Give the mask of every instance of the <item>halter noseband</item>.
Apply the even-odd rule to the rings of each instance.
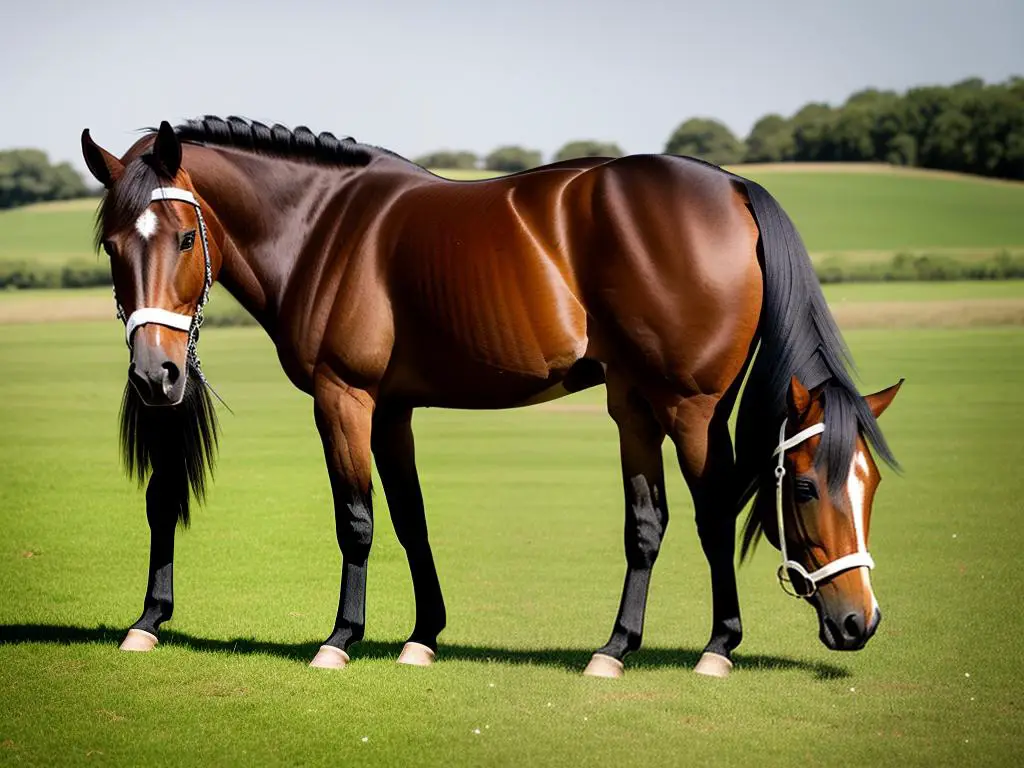
[[[208,299],[213,280],[206,225],[201,208],[193,193],[185,189],[173,187],[162,187],[152,190],[151,201],[178,201],[187,203],[194,207],[198,221],[203,251],[205,272],[203,289],[193,315],[186,315],[172,312],[163,308],[145,307],[136,310],[127,317],[114,289],[114,298],[118,317],[125,325],[126,343],[131,350],[133,333],[138,327],[148,324],[156,324],[188,332],[188,340],[186,354],[186,362],[192,364],[200,380],[205,386],[209,387],[201,368],[197,350],[200,329],[204,318],[203,311]]]
[[[809,573],[797,562],[788,558],[782,503],[782,484],[786,471],[784,465],[785,452],[810,438],[825,431],[825,423],[818,423],[801,431],[789,438],[784,438],[788,420],[784,420],[780,429],[779,442],[773,454],[778,456],[778,462],[775,469],[776,485],[776,503],[779,538],[782,562],[778,570],[778,577],[783,588],[787,593],[797,597],[807,598],[815,594],[819,583],[843,572],[861,567],[874,569],[874,561],[866,549],[862,549],[859,539],[857,552],[840,557]],[[807,586],[807,590],[801,590],[793,582],[791,572],[795,573]]]

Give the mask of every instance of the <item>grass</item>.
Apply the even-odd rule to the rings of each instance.
[[[996,185],[968,177],[950,178],[940,174],[852,174],[823,170],[806,173],[784,170],[751,172],[750,177],[761,183],[777,197],[793,219],[811,252],[881,250],[890,251],[948,248],[995,249],[1024,245],[1024,185]]]
[[[578,672],[611,629],[621,585],[621,493],[614,428],[595,408],[472,413],[428,409],[416,415],[418,452],[432,538],[450,611],[439,664],[429,670],[397,668],[393,660],[413,620],[411,585],[380,494],[369,584],[367,638],[343,673],[321,673],[304,667],[333,622],[339,572],[327,482],[308,399],[287,385],[270,343],[255,329],[212,329],[202,339],[204,368],[236,413],[224,418],[223,455],[211,497],[177,547],[177,611],[160,647],[150,655],[121,655],[115,644],[141,608],[148,540],[141,495],[118,475],[114,420],[127,362],[116,324],[0,326],[0,725],[0,763],[65,763],[392,765],[736,764],[791,765],[837,755],[876,765],[1012,764],[1021,762],[1022,607],[1020,504],[1024,455],[1024,335],[1018,329],[848,333],[868,390],[907,376],[907,385],[882,422],[906,472],[886,478],[876,500],[871,549],[879,565],[874,580],[885,618],[877,636],[861,654],[832,655],[819,644],[812,610],[783,596],[772,576],[776,555],[764,545],[739,577],[746,632],[737,670],[726,682],[701,679],[690,671],[707,633],[710,609],[706,567],[696,541],[689,500],[673,462],[668,491],[674,516],[652,586],[645,650],[631,658],[624,681],[584,680]],[[576,397],[581,404],[600,404],[599,390]]]

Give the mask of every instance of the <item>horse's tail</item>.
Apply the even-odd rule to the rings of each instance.
[[[759,345],[741,401],[736,425],[737,513],[764,487],[774,503],[770,458],[786,411],[786,397],[791,377],[796,374],[808,390],[830,380],[848,404],[869,439],[887,461],[892,458],[872,415],[859,396],[849,374],[854,364],[824,298],[807,251],[791,219],[773,197],[757,183],[736,177],[744,185],[759,232],[764,283]],[[744,531],[741,557],[746,555],[760,533],[760,515],[752,513]],[[845,478],[830,477],[830,481],[842,482]]]

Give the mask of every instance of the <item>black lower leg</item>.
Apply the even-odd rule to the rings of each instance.
[[[712,583],[713,612],[711,635],[705,651],[731,658],[731,651],[738,646],[742,639],[742,629],[734,563],[735,517],[728,505],[723,503],[712,511],[698,507],[697,526],[703,550],[709,564]]]
[[[365,627],[367,564],[373,529],[371,495],[334,487],[336,532],[343,559],[338,611],[334,630],[325,643],[343,650],[363,638]]]
[[[150,531],[149,575],[143,613],[131,627],[157,635],[160,625],[171,618],[173,611],[173,563],[175,528],[177,521],[177,510],[168,500],[177,498],[177,489],[168,487],[170,481],[163,474],[155,473],[149,480],[146,496],[147,515]]]
[[[742,640],[742,629],[734,563],[736,514],[732,486],[732,444],[724,419],[719,411],[711,422],[708,434],[708,457],[705,464],[705,474],[700,479],[688,477],[695,504],[697,528],[703,551],[709,565],[712,585],[713,612],[711,635],[705,651],[729,657]]]
[[[625,501],[625,519],[624,538],[627,569],[617,618],[609,642],[597,652],[620,660],[640,646],[651,574],[668,522],[668,510],[664,487],[664,475],[661,448],[665,432],[654,416],[648,401],[613,369],[609,369],[607,387],[609,413],[618,426]]]
[[[409,639],[437,651],[437,637],[446,625],[446,610],[428,536],[423,500],[415,464],[415,453],[411,422],[411,409],[395,413],[380,413],[374,419],[373,450],[396,534],[407,555],[413,585],[416,615],[415,625]]]
[[[668,521],[668,513],[661,476],[649,479],[641,474],[628,480],[625,538],[627,569],[620,606],[612,634],[608,642],[598,652],[621,660],[629,653],[638,649],[641,643],[648,592],[652,570]]]

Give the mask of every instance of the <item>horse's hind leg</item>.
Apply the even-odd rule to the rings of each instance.
[[[700,395],[683,399],[663,412],[668,416],[666,427],[676,446],[680,465],[694,500],[698,534],[711,571],[713,610],[711,637],[695,670],[702,674],[725,677],[732,668],[731,652],[742,640],[742,632],[734,563],[736,512],[732,487],[733,453],[727,420],[739,385],[738,381],[724,397]]]
[[[664,488],[664,475],[661,448],[665,433],[653,414],[647,400],[630,384],[609,367],[607,380],[608,410],[619,430],[621,459],[625,496],[625,547],[627,568],[620,606],[612,634],[607,644],[596,652],[584,673],[591,676],[620,677],[623,670],[622,661],[626,655],[640,647],[650,578],[668,522],[668,510]]]
[[[443,598],[428,538],[423,500],[416,468],[414,442],[411,425],[412,409],[389,411],[382,410],[374,414],[372,448],[397,536],[407,554],[413,585],[416,609],[416,619],[413,631],[399,659],[400,663],[422,666],[432,663],[437,647],[437,636],[445,628],[446,616]]]

